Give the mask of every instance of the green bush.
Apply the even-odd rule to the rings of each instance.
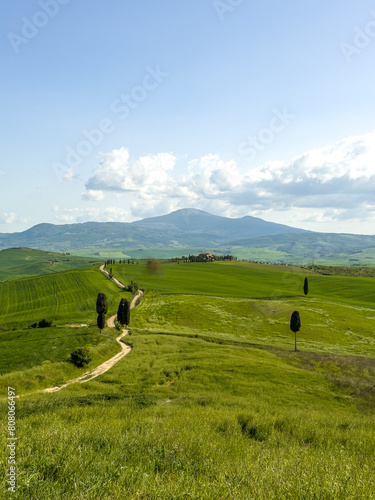
[[[52,321],[47,320],[45,319],[41,319],[43,320],[39,321],[38,327],[41,328],[46,328],[51,326],[52,325]]]
[[[89,348],[85,347],[80,347],[74,350],[70,355],[70,361],[76,366],[80,368],[90,363],[92,359]]]
[[[46,320],[47,319],[43,319],[38,322],[36,322],[31,325],[30,324],[30,328],[46,328],[51,326],[52,325],[52,321]]]

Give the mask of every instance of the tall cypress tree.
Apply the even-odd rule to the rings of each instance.
[[[122,326],[124,325],[128,325],[130,321],[130,304],[128,300],[124,298],[122,298],[119,305],[117,314],[117,318],[119,322]]]
[[[298,311],[294,311],[292,314],[290,322],[290,328],[295,334],[295,351],[297,351],[297,340],[296,333],[300,330],[301,326],[300,316]]]
[[[130,303],[126,298],[125,300],[124,314],[125,320],[125,325],[128,326],[130,322]]]
[[[117,313],[117,321],[122,325],[126,324],[125,323],[124,314],[124,303],[125,299],[123,297],[120,301]]]
[[[105,294],[103,293],[98,293],[96,304],[96,310],[98,314],[105,313],[103,314],[107,314],[108,310],[107,300]]]
[[[102,333],[102,331],[105,326],[105,315],[104,313],[100,313],[97,318],[97,325],[100,330],[100,333]]]
[[[305,277],[304,282],[304,288],[303,286],[305,296],[309,295],[308,294],[308,279],[309,278]]]
[[[96,310],[98,315],[97,320],[97,325],[101,333],[105,325],[105,315],[108,311],[107,299],[106,298],[105,294],[101,293],[98,293],[96,304]]]

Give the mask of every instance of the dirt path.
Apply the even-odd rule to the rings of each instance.
[[[84,383],[90,381],[109,370],[111,368],[119,361],[131,351],[131,347],[124,344],[121,339],[128,334],[128,330],[123,328],[121,335],[116,338],[117,343],[119,344],[122,350],[117,354],[97,367],[76,378],[71,380],[60,386],[49,388],[47,388],[37,392],[51,393],[56,392],[66,387],[71,384],[79,382]],[[143,290],[138,290],[137,294],[133,298],[131,302],[130,309],[134,308],[139,298],[143,293]],[[116,314],[107,320],[107,326],[114,328],[115,326]],[[110,274],[105,270],[103,265],[99,270],[108,275]],[[114,278],[113,279],[121,288],[125,286]]]
[[[116,284],[118,286],[121,288],[125,288],[123,287],[127,286],[115,278],[113,276],[112,279]],[[103,265],[100,267],[100,271],[108,276],[110,276],[110,275],[107,270],[106,272],[105,265]]]

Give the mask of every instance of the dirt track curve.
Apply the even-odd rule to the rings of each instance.
[[[97,367],[89,371],[78,377],[67,382],[62,385],[50,388],[47,388],[37,392],[51,393],[56,392],[66,387],[71,384],[79,382],[84,383],[90,381],[109,370],[111,368],[119,361],[131,351],[131,347],[128,346],[121,342],[121,339],[128,334],[128,330],[123,328],[121,335],[116,338],[117,343],[119,344],[122,350],[117,354]],[[131,302],[130,309],[134,308],[139,298],[143,293],[143,290],[138,290],[137,294],[133,298]],[[116,314],[107,320],[107,326],[114,328],[115,326]],[[125,285],[113,277],[112,279],[119,287],[123,288]],[[100,270],[105,274],[109,276],[109,273],[101,266]]]

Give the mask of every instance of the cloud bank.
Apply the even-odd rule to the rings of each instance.
[[[375,131],[365,135],[348,137],[334,144],[312,150],[291,159],[287,162],[275,161],[249,169],[243,168],[233,160],[224,160],[214,154],[208,154],[198,159],[188,160],[182,173],[176,167],[177,157],[171,152],[145,156],[132,160],[126,148],[115,150],[105,155],[88,180],[83,198],[87,200],[103,200],[105,193],[126,194],[132,216],[138,217],[161,214],[178,208],[193,207],[214,211],[220,215],[232,216],[266,212],[301,211],[307,221],[309,216],[336,220],[343,220],[357,218],[369,220],[375,215]]]

